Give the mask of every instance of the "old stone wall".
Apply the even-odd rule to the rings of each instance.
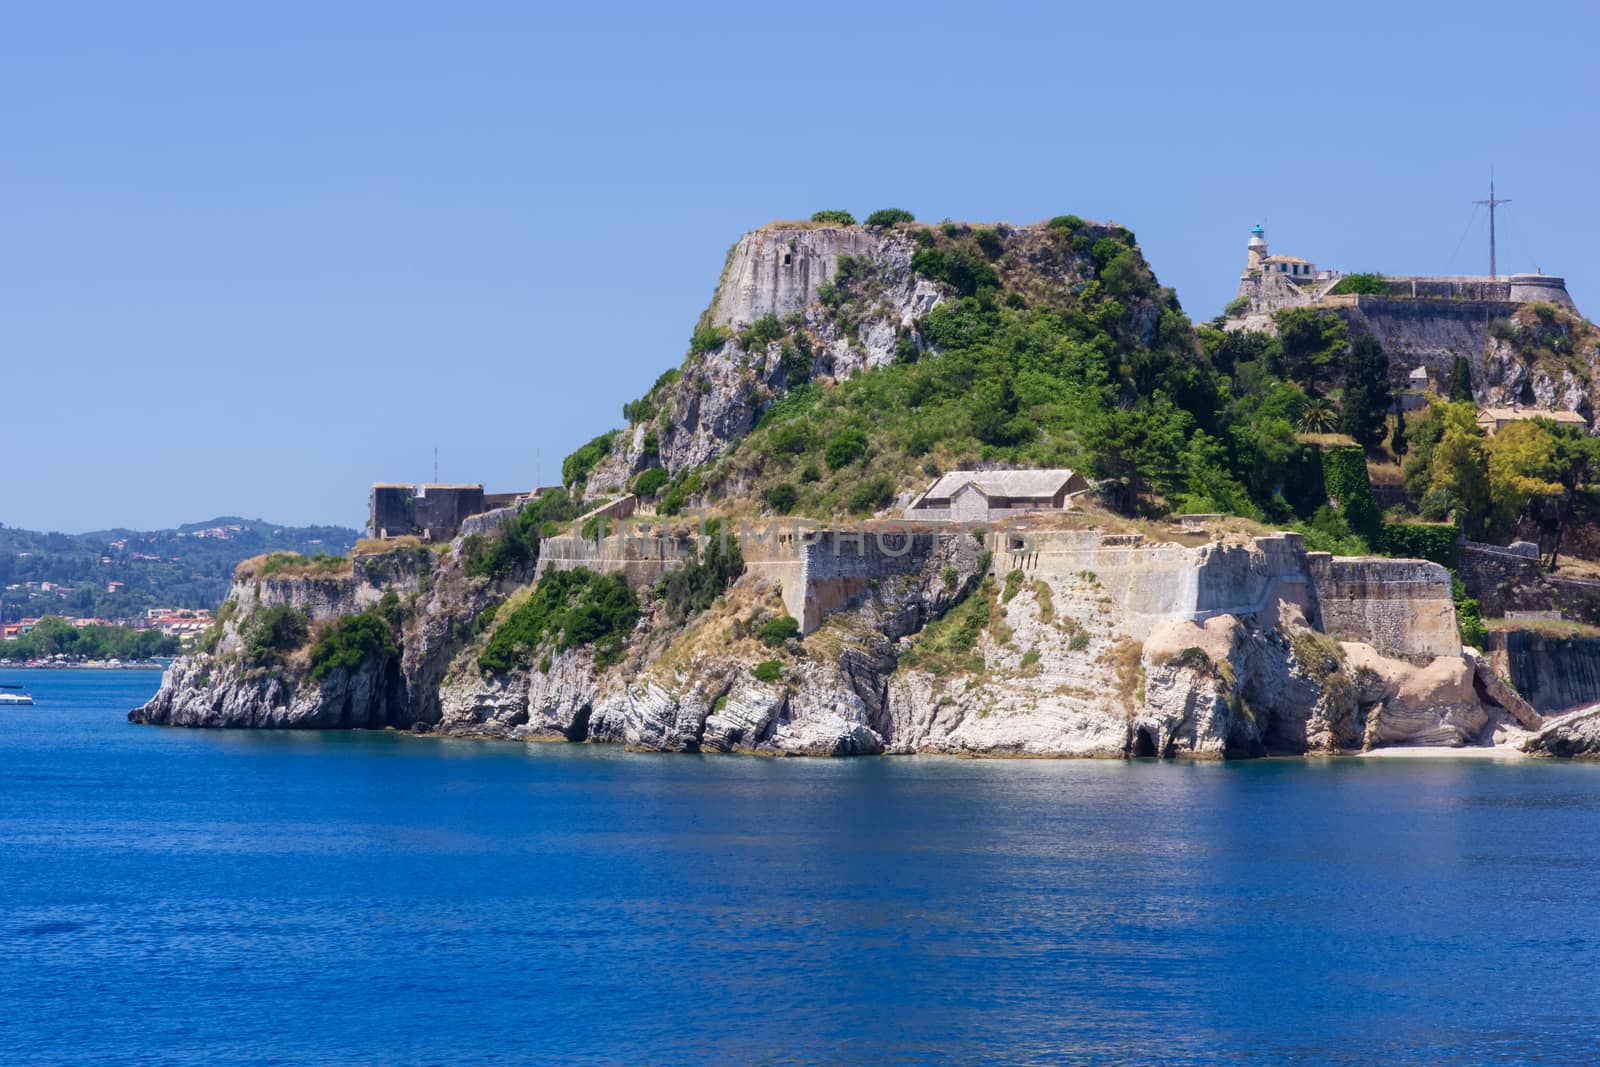
[[[1600,701],[1600,637],[1562,637],[1529,630],[1507,630],[1490,632],[1487,650],[1501,673],[1513,684],[1520,695],[1542,713],[1556,712]]]
[[[941,530],[917,529],[908,524],[888,523],[832,530],[783,531],[765,537],[749,532],[741,533],[740,545],[749,572],[778,583],[788,613],[800,622],[803,634],[813,632],[826,616],[860,601],[876,580],[918,574],[947,538],[970,535],[957,526]]]
[[[1123,630],[1142,642],[1157,623],[1175,618],[1198,622],[1221,615],[1249,616],[1276,606],[1280,600],[1300,605],[1310,620],[1315,618],[1316,608],[1305,560],[1303,541],[1298,534],[1278,534],[1235,545],[1211,544],[1193,548],[1174,543],[1149,543],[1139,534],[1107,534],[1091,531],[1004,532],[994,566],[998,577],[1018,568],[1031,577],[1075,577],[1098,587],[1123,618]]]
[[[1544,579],[1536,547],[1532,554],[1505,547],[1468,541],[1462,544],[1458,571],[1468,595],[1478,600],[1482,613],[1487,617],[1501,617],[1508,611],[1549,610],[1556,608],[1554,590]]]
[[[693,536],[650,535],[634,531],[625,532],[594,540],[570,535],[546,538],[540,541],[540,557],[534,574],[537,579],[554,570],[588,569],[600,573],[620,573],[634,590],[655,586],[668,571],[680,567],[700,540]]]
[[[1461,652],[1449,571],[1429,561],[1365,557],[1334,557],[1318,551],[1307,556],[1324,632],[1340,640],[1368,643],[1384,656],[1421,663],[1442,656],[1459,656]]]

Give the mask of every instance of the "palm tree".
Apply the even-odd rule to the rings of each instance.
[[[1304,401],[1298,420],[1298,430],[1303,433],[1327,433],[1336,425],[1337,415],[1332,406],[1325,398],[1312,396]]]

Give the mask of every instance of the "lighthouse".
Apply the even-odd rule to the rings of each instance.
[[[1267,244],[1262,226],[1258,224],[1251,231],[1251,236],[1247,245],[1247,259],[1246,274],[1257,273],[1263,269],[1263,264],[1268,255]]]

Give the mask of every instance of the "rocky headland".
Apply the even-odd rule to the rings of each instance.
[[[177,661],[133,722],[187,727],[398,730],[455,736],[618,743],[650,750],[815,755],[950,753],[979,756],[1224,757],[1364,751],[1386,746],[1506,746],[1565,756],[1600,749],[1593,713],[1549,719],[1509,685],[1502,666],[1462,644],[1450,571],[1430,560],[1325,553],[1257,518],[1165,518],[1140,502],[1161,484],[1137,468],[1099,479],[1097,489],[1052,515],[1009,515],[985,524],[897,522],[902,507],[930,477],[971,459],[926,425],[932,398],[899,413],[905,392],[946,387],[952,396],[995,395],[960,425],[990,456],[1081,447],[1052,405],[1060,387],[1029,372],[1086,375],[1109,418],[1144,396],[1195,388],[1185,361],[1203,359],[1173,294],[1159,288],[1127,230],[1068,217],[1033,226],[772,224],[737,242],[684,362],[627,409],[630,426],[598,437],[566,461],[562,487],[470,521],[454,542],[366,541],[341,561],[276,554],[240,564],[227,605],[200,650]],[[980,371],[946,385],[928,379],[1013,326],[1017,370],[996,386]]]

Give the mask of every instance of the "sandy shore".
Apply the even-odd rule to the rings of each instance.
[[[1465,759],[1518,760],[1529,758],[1524,752],[1509,746],[1472,746],[1455,748],[1410,746],[1382,748],[1354,754],[1361,758]]]

